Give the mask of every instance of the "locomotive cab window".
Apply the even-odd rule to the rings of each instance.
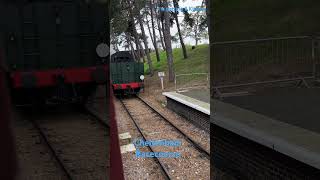
[[[112,55],[111,60],[112,63],[130,62],[134,62],[134,58],[133,57],[129,52],[125,51],[120,51],[122,52],[116,52],[116,53]]]

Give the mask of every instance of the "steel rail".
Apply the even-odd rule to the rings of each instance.
[[[146,141],[146,138],[140,127],[137,123],[123,101],[121,100],[123,99],[119,99],[119,100],[129,116],[135,125],[135,126],[138,130],[140,134],[141,134],[144,141]],[[160,158],[156,157],[154,159],[160,166],[164,176],[167,180],[170,180],[171,179],[169,173],[166,169],[163,164],[159,159]],[[151,148],[153,147],[147,146],[148,147],[150,151],[154,153],[154,150]]]
[[[84,108],[85,114],[88,115],[93,119],[97,121],[103,126],[107,129],[110,129],[110,126],[101,118],[91,111],[85,107]]]
[[[35,120],[30,120],[30,121],[37,130],[47,146],[58,163],[60,167],[63,171],[67,177],[68,180],[73,180],[73,179],[70,172],[67,169],[64,165],[62,161],[59,157],[54,149],[51,145],[49,141],[44,133],[38,124]]]

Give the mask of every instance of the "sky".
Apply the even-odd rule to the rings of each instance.
[[[180,8],[185,8],[190,9],[189,13],[195,13],[189,8],[193,8],[202,4],[202,0],[185,0],[185,2],[182,1],[184,0],[180,0],[179,5]],[[148,39],[148,44],[149,48],[154,49],[153,45],[149,36],[149,32],[147,27],[146,24],[144,28],[146,33],[146,34],[149,38]],[[185,45],[186,44],[194,45],[195,43],[194,39],[190,38],[185,38],[184,41]],[[172,36],[176,34],[177,32],[176,24],[174,24],[171,28],[171,34]],[[180,24],[183,20],[183,13],[181,12],[180,11],[178,16]],[[173,43],[172,41],[172,47],[175,48],[180,47],[180,42],[176,43]],[[198,43],[201,44],[206,44],[210,41],[206,40],[202,40]],[[111,45],[111,54],[113,54],[115,52]],[[137,27],[138,34],[139,33],[141,33],[140,28]],[[123,47],[119,47],[120,50],[124,50],[124,48]],[[156,33],[159,38],[158,30],[156,30]],[[142,44],[144,47],[143,43]]]

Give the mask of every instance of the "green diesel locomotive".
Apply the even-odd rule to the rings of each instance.
[[[117,52],[111,56],[110,71],[112,87],[114,92],[114,94],[138,94],[142,89],[143,91],[144,83],[144,66],[142,62],[136,62],[131,54],[127,51],[121,51]]]

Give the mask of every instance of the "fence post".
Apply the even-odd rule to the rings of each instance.
[[[315,58],[314,43],[314,37],[311,37],[311,56],[313,67],[313,75],[315,79],[316,77],[316,65]]]
[[[175,75],[174,84],[175,82],[175,91],[177,91],[177,83],[176,78],[177,80],[177,75]]]
[[[209,89],[210,87],[209,76],[209,72],[207,75],[207,83]]]

